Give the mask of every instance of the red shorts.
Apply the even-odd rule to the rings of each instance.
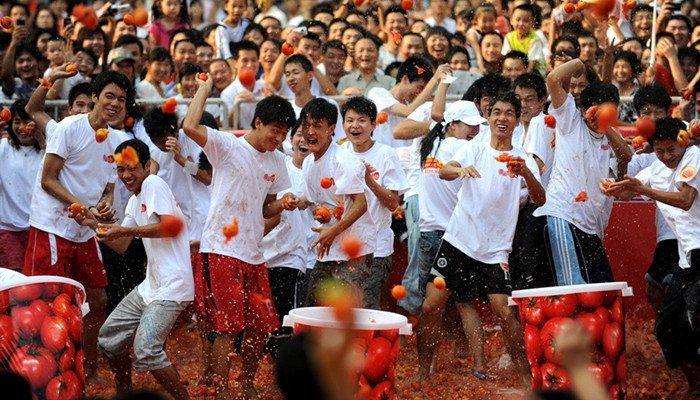
[[[200,260],[194,272],[195,288],[195,305],[197,314],[205,323],[208,331],[225,332],[238,332],[244,329],[258,333],[271,333],[280,327],[276,310],[273,303],[267,270],[265,264],[253,265],[232,257],[208,253],[200,253]]]
[[[23,265],[29,237],[29,231],[14,231],[0,230],[0,252],[0,266],[21,272]]]
[[[108,283],[99,245],[94,237],[83,243],[72,242],[58,236],[30,227],[28,244],[24,262],[23,274],[30,276],[39,275],[50,275],[68,277],[74,279],[82,284],[87,288],[98,288],[105,287]]]

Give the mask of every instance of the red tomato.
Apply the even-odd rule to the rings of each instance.
[[[134,10],[132,14],[133,14],[134,22],[137,26],[141,27],[145,26],[148,22],[148,17],[149,19],[148,13],[145,9],[141,8]]]
[[[524,317],[526,323],[531,324],[539,328],[543,326],[547,318],[542,307],[542,300],[538,298],[530,298],[528,299],[524,299],[523,303],[525,308]]]
[[[70,314],[68,318],[69,336],[75,343],[80,343],[82,336],[82,314],[80,310],[77,306],[70,306]]]
[[[393,298],[397,300],[401,300],[405,298],[407,293],[407,291],[405,287],[401,285],[397,285],[393,287],[391,293]]]
[[[71,302],[70,298],[66,293],[62,293],[55,297],[53,303],[52,308],[55,315],[63,317],[68,319]]]
[[[617,322],[613,322],[606,325],[604,330],[602,343],[604,352],[607,357],[612,360],[616,360],[624,345],[624,334],[622,326]]]
[[[360,376],[358,384],[359,388],[355,396],[356,399],[368,399],[372,391],[372,388],[370,384],[369,384],[364,376]]]
[[[161,218],[160,227],[165,236],[173,238],[178,236],[182,230],[184,226],[184,222],[179,217],[168,215],[162,215]]]
[[[54,357],[48,349],[34,345],[29,346],[22,346],[13,354],[10,360],[10,366],[11,370],[25,377],[30,383],[33,388],[44,388],[54,375],[57,369],[57,365]]]
[[[530,371],[531,375],[531,380],[533,392],[535,390],[539,390],[542,386],[542,379],[543,381],[542,374],[540,368],[538,364],[533,364]]]
[[[393,388],[391,382],[387,381],[383,381],[375,386],[371,393],[369,397],[370,400],[393,400]]]
[[[45,318],[41,327],[41,339],[44,346],[51,351],[57,353],[64,349],[67,341],[69,328],[68,323],[65,318],[58,316],[49,316]]]
[[[256,81],[255,77],[255,73],[252,70],[248,69],[242,69],[240,72],[238,77],[239,81],[242,85],[246,87],[253,87]]]
[[[412,8],[414,4],[413,0],[402,0],[401,5],[402,9],[407,10]]]
[[[611,322],[610,315],[610,314],[606,308],[602,306],[599,306],[601,307],[597,307],[594,311],[594,314],[598,316],[605,324]]]
[[[359,239],[349,234],[341,244],[341,248],[346,255],[352,259],[358,256],[362,248],[362,244]]]
[[[55,377],[46,385],[46,400],[77,400],[83,398],[83,387],[81,382],[77,375],[72,371],[67,371]]]
[[[615,322],[624,323],[624,318],[623,301],[622,297],[618,297],[614,302],[611,308],[611,313],[612,321]]]
[[[63,372],[65,371],[72,370],[75,364],[75,360],[76,350],[72,340],[68,339],[66,342],[64,350],[59,358],[59,371]]]
[[[601,342],[605,326],[605,322],[597,315],[593,313],[582,312],[577,315],[576,320],[582,323],[585,328],[591,336],[593,344],[597,345]]]
[[[82,349],[76,352],[75,359],[75,371],[78,376],[83,384],[84,384],[85,377],[84,368],[84,353]]]
[[[524,337],[525,347],[527,355],[528,360],[532,365],[539,364],[539,362],[543,356],[543,352],[540,341],[540,331],[534,326],[529,324],[525,324],[524,331]]]
[[[45,283],[42,295],[42,298],[47,299],[52,299],[56,297],[60,292],[61,294],[61,283]]]
[[[30,307],[36,310],[37,312],[45,317],[49,315],[51,315],[51,309],[47,303],[43,300],[38,299],[32,301],[29,306]]]
[[[548,361],[558,363],[560,362],[559,358],[559,354],[556,348],[555,338],[557,337],[562,327],[566,324],[572,323],[569,318],[561,317],[553,318],[547,321],[540,332],[540,343],[545,357]]]
[[[387,373],[388,367],[391,361],[391,356],[392,344],[386,339],[382,337],[378,337],[373,339],[369,342],[368,351],[363,372],[363,374],[369,382],[375,383],[381,381]]]
[[[176,99],[171,97],[166,100],[161,108],[162,112],[168,114],[173,114],[175,111],[177,107],[177,101]]]
[[[616,377],[619,382],[626,382],[626,353],[622,352],[617,361],[616,368]]]
[[[0,362],[2,362],[11,354],[12,354],[17,346],[18,342],[17,338],[14,332],[14,325],[11,317],[7,315],[0,315]]]
[[[28,306],[24,307],[17,307],[11,311],[12,320],[15,327],[19,334],[20,338],[25,339],[30,339],[39,334],[45,315],[33,307]]]
[[[580,306],[587,308],[595,308],[599,306],[603,303],[604,297],[605,296],[604,292],[598,291],[599,292],[594,292],[578,293],[577,295],[578,301]]]
[[[594,354],[589,365],[589,370],[597,381],[602,385],[607,388],[611,385],[614,379],[615,372],[611,362],[607,357]]]
[[[390,363],[389,366],[387,373],[387,378],[389,382],[393,385],[395,384],[395,377],[396,373],[395,372],[395,368],[393,363]]]
[[[295,50],[293,46],[292,46],[287,42],[286,42],[282,44],[281,49],[282,53],[287,56],[290,56],[295,53],[294,52]]]
[[[43,288],[42,284],[29,284],[10,289],[10,294],[13,300],[19,302],[31,301],[40,297],[43,292]]]
[[[554,364],[550,363],[546,363],[541,366],[542,384],[542,389],[555,389],[559,390],[568,389],[570,386],[570,379],[567,373],[561,368]]]
[[[568,317],[572,315],[576,309],[578,304],[577,296],[574,294],[567,294],[563,295],[551,296],[546,297],[543,301],[542,307],[545,313],[549,318],[560,317]]]
[[[10,295],[8,291],[4,290],[5,291],[0,291],[0,314],[4,314],[7,309],[9,308],[10,302]]]
[[[391,342],[392,344],[395,343],[399,335],[398,329],[385,329],[387,330],[382,330],[378,331],[379,336],[385,338]]]
[[[636,121],[635,126],[640,136],[647,140],[651,135],[653,135],[656,130],[656,126],[655,121],[649,118],[641,118]]]
[[[564,7],[564,11],[569,14],[573,14],[576,10],[576,6],[575,5],[571,3],[567,3]]]
[[[603,305],[605,306],[611,306],[618,296],[618,292],[616,291],[607,291],[606,290]]]
[[[620,383],[615,383],[617,384],[612,385],[608,393],[608,399],[611,400],[623,400],[625,396],[626,390],[622,387]]]

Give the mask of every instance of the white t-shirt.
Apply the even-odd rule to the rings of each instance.
[[[442,22],[438,24],[434,17],[429,17],[424,20],[426,24],[432,27],[437,25],[441,26],[447,30],[452,34],[456,33],[456,22],[454,19],[450,18],[444,18]]]
[[[172,152],[163,152],[154,145],[150,146],[151,158],[159,164],[158,176],[166,182],[178,202],[187,223],[190,240],[200,240],[209,208],[209,192],[207,186],[191,175],[179,164],[175,160]],[[180,129],[178,136],[178,140],[181,145],[181,155],[191,162],[197,164],[202,149]]]
[[[44,151],[42,150],[37,151],[33,146],[20,146],[19,150],[13,147],[9,138],[1,138],[0,144],[0,229],[10,231],[25,231],[29,229],[29,222],[30,208],[27,206],[31,204],[33,186],[36,181]]]
[[[143,80],[136,85],[136,98],[143,99],[164,99],[163,95],[160,94],[156,88],[152,83],[145,80]],[[165,94],[166,89],[166,85],[162,82],[160,82],[160,86]]]
[[[182,232],[175,238],[142,238],[147,257],[147,265],[146,278],[138,287],[138,291],[146,304],[156,300],[181,301],[192,301],[194,297],[194,284],[190,256],[190,251],[187,231],[185,226]],[[150,175],[143,180],[140,193],[131,197],[126,208],[126,216],[121,225],[127,227],[140,227],[160,222],[159,216],[168,215],[183,219],[183,216],[172,193],[165,182],[157,176]]]
[[[420,214],[419,223],[421,232],[440,231],[445,231],[458,200],[458,192],[462,185],[460,180],[447,181],[439,178],[439,171],[446,163],[450,161],[460,148],[469,142],[449,136],[441,141],[437,137],[433,144],[433,149],[427,157],[423,165],[420,183],[420,193],[425,194],[419,197]]]
[[[293,98],[295,95],[288,86],[286,80],[286,76],[283,75],[282,78],[280,90],[278,91],[280,96],[287,98]],[[319,82],[317,78],[313,77],[311,82],[310,89],[311,94],[315,97],[323,97],[324,95]]]
[[[238,138],[231,134],[207,128],[208,140],[203,149],[213,167],[212,183],[210,187],[211,199],[209,211],[201,240],[200,251],[204,253],[213,253],[236,258],[253,265],[262,264],[265,260],[260,246],[264,233],[263,205],[267,196],[276,194],[289,188],[290,184],[282,153],[278,152],[261,152],[252,147],[244,137]],[[228,244],[224,244],[223,228],[233,222],[234,218],[238,220],[239,232]]]
[[[231,84],[222,91],[220,98],[225,101],[230,112],[234,106],[235,99],[241,93],[250,91],[242,85],[237,77]],[[239,114],[238,127],[233,127],[239,129],[251,129],[256,107],[256,103],[241,103],[239,106]],[[262,89],[265,85],[264,79],[260,79],[255,82],[252,93],[257,97],[262,97]]]
[[[523,149],[524,142],[525,136],[524,125],[520,122],[514,129],[511,141],[512,145],[517,148]],[[477,143],[485,143],[490,144],[491,139],[491,135],[490,126],[487,124],[483,124],[479,126],[480,130],[479,134],[474,137],[473,141]]]
[[[537,156],[544,163],[544,171],[541,171],[541,179],[542,185],[546,190],[548,185],[554,160],[554,156],[556,145],[556,129],[549,128],[544,123],[544,114],[543,113],[531,119],[525,141],[522,148],[529,154]]]
[[[177,115],[178,121],[184,120],[190,105],[180,101],[185,99],[181,93],[174,96],[178,104],[176,108],[175,113]],[[221,113],[221,106],[214,104],[205,104],[205,111],[209,112],[213,117],[218,118]],[[230,108],[233,105],[229,105]]]
[[[410,189],[404,194],[404,200],[414,195],[418,195],[421,176],[420,153],[420,143],[423,137],[419,137],[414,139],[413,139],[410,150],[408,154],[408,166],[407,175]],[[413,111],[407,118],[419,122],[424,122],[430,120],[431,116],[432,102],[426,102]]]
[[[231,27],[221,21],[216,29],[215,35],[216,53],[216,58],[221,58],[226,59],[231,57],[230,43],[234,43],[243,40],[245,29],[250,25],[251,21],[246,18],[241,18],[237,26],[235,27]]]
[[[400,196],[408,190],[408,180],[400,164],[397,154],[391,147],[375,142],[371,148],[363,153],[358,153],[353,150],[352,143],[346,142],[341,146],[374,167],[375,171],[371,176],[383,187],[392,191],[397,191]],[[367,198],[368,211],[377,229],[377,246],[374,253],[374,257],[387,257],[393,254],[393,243],[394,235],[391,229],[392,217],[392,210],[387,209],[372,191]]]
[[[264,236],[261,247],[262,247],[267,268],[280,267],[292,268],[305,272],[306,268],[308,248],[306,241],[303,223],[301,219],[300,210],[295,209],[291,211],[284,210],[280,217],[280,221],[277,226]],[[278,193],[278,198],[282,197],[285,193]]]
[[[388,117],[386,122],[377,125],[372,136],[377,142],[396,149],[404,147],[410,147],[413,141],[409,140],[395,139],[393,136],[393,130],[399,123],[405,119],[389,112],[388,109],[394,105],[399,103],[388,90],[381,88],[373,88],[369,90],[367,97],[375,103],[378,113],[385,111]]]
[[[125,133],[109,128],[110,132],[106,140],[99,144],[95,139],[95,130],[88,121],[88,113],[67,117],[57,124],[52,135],[48,137],[45,154],[54,154],[64,159],[64,164],[58,176],[58,180],[64,188],[88,205],[97,205],[108,183],[114,183],[117,178],[113,152],[127,137]],[[69,205],[45,191],[41,185],[41,173],[37,173],[34,185],[29,222],[31,226],[74,242],[85,242],[96,235],[92,229],[78,225],[73,219],[69,218],[66,209]],[[43,159],[39,171],[43,170]]]
[[[655,153],[643,153],[639,154],[634,154],[627,168],[627,175],[632,176],[636,176],[643,170],[652,165],[658,159]],[[657,203],[657,208],[655,212],[655,219],[657,243],[666,240],[675,240],[676,236],[668,225],[659,208],[662,203]],[[658,179],[654,179],[654,184],[661,190],[667,191],[671,191],[671,187],[670,178],[673,172],[662,164],[665,169],[661,169],[658,173],[664,176],[657,175]],[[661,185],[663,181],[667,182],[666,186]],[[665,187],[665,189],[660,189],[661,187]]]
[[[317,228],[321,226],[314,218],[313,212],[311,208],[308,208],[304,210],[299,210],[301,221],[301,226],[305,236],[306,244],[304,248],[306,256],[306,269],[312,269],[316,261],[316,254],[312,251],[308,250],[318,237],[318,233],[311,230],[312,227]],[[291,192],[295,195],[300,197],[304,195],[305,187],[305,183],[303,177],[303,170],[295,166],[292,161],[292,157],[286,157],[286,164],[291,184]]]
[[[520,192],[525,179],[520,176],[510,177],[505,164],[494,159],[503,153],[522,157],[533,174],[539,181],[539,173],[535,160],[520,149],[514,147],[510,152],[496,151],[488,144],[471,141],[459,149],[452,159],[463,167],[472,166],[479,172],[482,178],[466,178],[462,180],[457,204],[442,238],[473,259],[488,264],[507,264],[520,208]]]
[[[557,109],[550,107],[550,115],[554,116],[557,122],[556,150],[554,154],[554,161],[546,193],[547,199],[545,204],[537,209],[533,215],[538,216],[546,215],[561,218],[571,223],[588,234],[596,234],[602,239],[612,207],[613,199],[602,193],[599,188],[600,178],[615,177],[616,159],[606,136],[590,130],[575,104],[573,96],[569,94],[563,105]],[[581,191],[587,193],[588,201],[582,202],[573,201]]]
[[[305,185],[305,192],[309,201],[313,202],[317,207],[326,206],[331,212],[331,221],[324,226],[329,226],[337,222],[333,216],[333,210],[338,206],[344,207],[343,217],[354,203],[350,195],[363,193],[368,200],[371,194],[364,181],[365,168],[361,161],[355,155],[332,142],[326,152],[319,160],[315,160],[315,155],[309,155],[303,162],[303,174]],[[353,236],[361,242],[362,247],[359,255],[373,254],[376,249],[376,228],[369,211],[360,216],[352,225],[335,238],[330,248],[329,254],[317,259],[321,261],[346,261],[350,259],[342,250],[342,244],[346,237]],[[328,189],[322,189],[320,182],[325,176],[334,179],[334,184]],[[343,202],[342,206],[338,201]],[[312,251],[317,251],[316,247]]]

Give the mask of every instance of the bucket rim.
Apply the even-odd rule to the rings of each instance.
[[[3,282],[0,282],[0,291],[11,289],[21,286],[32,284],[47,283],[66,283],[71,284],[77,287],[86,295],[85,287],[80,283],[70,278],[48,275],[37,275],[35,276],[29,276],[7,281]],[[82,300],[85,300],[84,296]]]
[[[631,289],[626,282],[610,282],[606,283],[584,284],[575,285],[559,286],[519,290],[513,291],[509,298],[514,299],[536,297],[542,297],[560,295],[615,290],[622,290],[622,295],[626,297],[632,296],[632,291],[626,289]]]
[[[385,330],[398,329],[400,334],[409,336],[412,332],[412,327],[405,316],[395,313],[371,309],[357,308],[353,308],[355,320],[353,329],[358,330]],[[309,326],[325,328],[339,328],[337,320],[334,317],[331,307],[303,307],[290,310],[283,320],[283,326],[292,327],[296,324],[301,324]],[[312,315],[319,312],[324,313],[328,313],[331,318],[325,318]],[[382,318],[391,319],[388,321],[381,321]],[[373,320],[377,322],[370,322]]]

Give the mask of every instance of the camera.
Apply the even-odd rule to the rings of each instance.
[[[126,14],[127,13],[131,10],[131,6],[128,4],[122,4],[118,2],[114,4],[109,8],[108,13],[116,18],[121,17],[122,14]]]

